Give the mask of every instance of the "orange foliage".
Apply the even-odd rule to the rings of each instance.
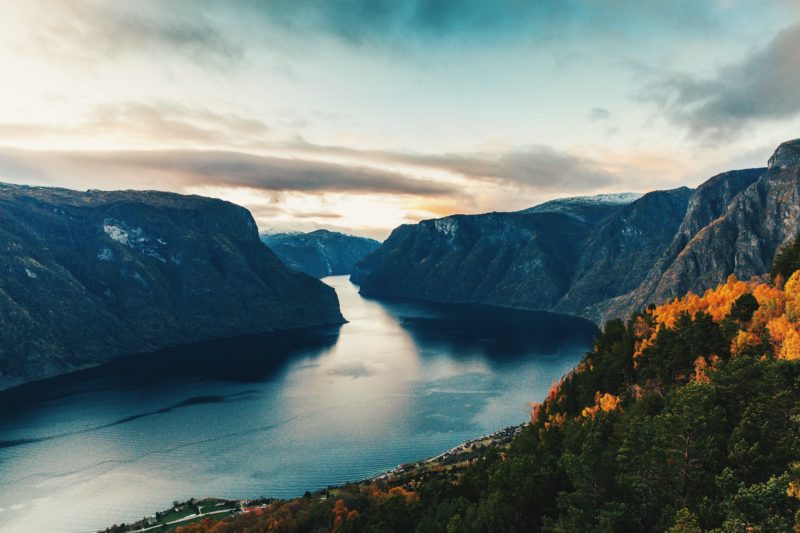
[[[635,320],[633,326],[635,342],[634,359],[634,365],[638,366],[636,360],[646,348],[650,346],[654,337],[655,330],[647,321],[643,316],[638,316]]]
[[[800,359],[800,332],[797,324],[793,323],[787,315],[783,315],[770,321],[767,325],[768,330],[775,354],[780,358],[788,360],[795,360]]]
[[[738,355],[746,349],[761,345],[761,335],[766,329],[769,333],[777,356],[786,359],[800,359],[800,334],[794,324],[800,317],[800,270],[788,279],[782,289],[779,285],[771,285],[755,280],[747,282],[739,280],[732,274],[725,283],[706,291],[701,297],[691,292],[682,298],[677,298],[652,310],[652,317],[656,327],[649,327],[644,318],[639,317],[634,324],[637,348],[634,357],[640,356],[645,349],[653,343],[660,328],[673,328],[683,312],[695,317],[698,312],[708,313],[715,322],[720,322],[730,313],[731,307],[738,298],[749,292],[755,297],[759,305],[747,329],[739,331],[734,337],[731,347],[731,355]]]
[[[702,297],[690,292],[684,297],[658,307],[653,312],[656,322],[670,328],[674,327],[677,320],[683,312],[688,312],[692,317],[698,312],[706,312],[717,322],[721,321],[729,312],[734,301],[747,292],[753,292],[753,284],[737,280],[735,276],[731,274],[725,283],[713,289],[707,290]],[[753,293],[758,301],[759,296]]]
[[[639,363],[638,358],[653,344],[661,328],[674,328],[683,312],[694,318],[700,312],[707,313],[715,322],[720,323],[729,315],[736,300],[748,293],[752,294],[758,303],[758,307],[753,314],[749,324],[732,321],[725,326],[743,328],[734,333],[730,349],[733,356],[761,347],[765,338],[769,337],[775,356],[787,360],[800,360],[800,271],[796,271],[784,284],[782,279],[776,279],[772,285],[756,277],[750,281],[741,281],[731,274],[723,284],[708,290],[701,296],[691,292],[682,297],[652,308],[634,319],[632,326],[635,346],[633,357],[635,368]],[[531,423],[543,422],[544,429],[562,426],[566,420],[566,414],[558,411],[559,393],[564,379],[550,386],[547,397],[543,403],[532,403]],[[580,413],[583,418],[594,418],[600,412],[609,412],[621,407],[620,397],[596,392],[594,405],[585,407]],[[706,383],[710,380],[708,373],[720,359],[716,354],[705,354],[694,361],[693,381]],[[583,372],[592,367],[590,360],[576,367],[575,373]],[[635,386],[630,393],[635,397],[641,395],[641,390]]]
[[[584,408],[581,413],[581,416],[585,418],[595,418],[596,414],[601,411],[604,412],[609,412],[617,409],[620,405],[620,399],[618,396],[607,393],[601,394],[598,392],[595,393],[595,404],[592,406]]]
[[[537,402],[533,402],[530,404],[531,408],[531,412],[530,423],[535,424],[540,420],[542,413],[543,408],[543,404]]]
[[[530,421],[534,424],[546,417],[545,428],[550,427],[550,424],[554,422],[557,424],[561,422],[556,421],[551,411],[556,407],[556,402],[559,392],[564,381],[563,377],[557,382],[553,382],[550,387],[545,401],[541,403],[535,402],[530,404],[532,408]]]
[[[694,381],[701,383],[706,383],[710,382],[710,378],[708,377],[707,372],[708,364],[705,357],[699,356],[694,362],[694,369],[695,373],[694,377]]]
[[[786,317],[792,322],[797,322],[800,315],[800,271],[797,271],[787,280],[784,286],[784,295],[786,302]]]
[[[399,496],[403,498],[407,503],[411,503],[417,501],[419,497],[417,493],[402,486],[399,486],[390,488],[388,492],[384,491],[375,483],[370,485],[369,494],[370,498],[374,501],[380,501]]]
[[[343,500],[339,499],[335,503],[332,511],[333,515],[333,525],[332,532],[337,533],[345,523],[358,517],[359,514],[356,510],[350,511]]]
[[[760,344],[761,340],[757,335],[749,331],[742,331],[740,330],[733,339],[731,343],[731,354],[734,356],[741,354],[745,349],[754,347]]]
[[[554,414],[550,414],[546,422],[544,422],[544,428],[548,429],[552,427],[562,427],[566,421],[566,414],[559,412]]]

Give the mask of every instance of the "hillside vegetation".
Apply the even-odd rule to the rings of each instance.
[[[486,450],[461,469],[445,469],[413,478],[402,476],[342,488],[327,500],[312,497],[273,504],[262,511],[219,522],[208,520],[181,531],[416,531],[420,532],[515,531],[573,532],[577,531],[764,532],[800,531],[800,288],[800,273],[785,267],[779,253],[779,270],[791,275],[784,284],[782,276],[741,282],[731,275],[725,283],[700,295],[690,293],[661,306],[651,306],[626,321],[610,320],[591,351],[573,371],[552,387],[545,401],[533,406],[530,424],[507,448]]]

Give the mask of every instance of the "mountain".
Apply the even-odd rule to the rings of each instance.
[[[630,194],[560,199],[518,212],[452,216],[398,227],[381,247],[356,266],[353,277],[365,295],[411,298],[447,302],[478,303],[556,311],[593,317],[605,302],[636,288],[650,270],[653,262],[670,242],[684,217],[692,192],[690,188],[651,192],[642,196]]]
[[[580,315],[599,322],[636,311],[651,302],[661,303],[690,291],[700,293],[724,281],[731,273],[745,280],[765,273],[778,248],[800,232],[800,139],[780,144],[766,167],[725,172],[707,180],[695,190],[684,188],[649,193],[639,197],[627,194],[555,200],[520,212],[448,217],[399,227],[384,244],[356,266],[353,277],[363,294],[449,302],[471,302],[554,311]]]
[[[767,271],[779,247],[796,236],[800,230],[800,139],[782,143],[770,159],[767,168],[727,174],[713,178],[697,191],[705,193],[697,198],[696,206],[688,211],[674,242],[656,264],[642,285],[613,302],[605,313],[606,317],[613,316],[638,308],[646,301],[663,302],[689,291],[700,293],[722,282],[732,273],[743,280],[760,275]]]
[[[305,275],[289,270],[259,239],[256,225],[248,210],[225,201],[151,191],[82,192],[60,189],[0,184],[0,309],[0,388],[97,364],[117,356],[191,342],[260,333],[280,329],[343,322],[334,290]]]
[[[302,272],[317,278],[333,275],[347,275],[351,274],[356,263],[380,246],[380,242],[372,239],[348,235],[321,229],[307,233],[287,233],[265,234],[261,236],[262,241],[291,269]]]

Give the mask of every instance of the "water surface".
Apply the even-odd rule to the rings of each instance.
[[[103,367],[26,385],[0,394],[0,531],[92,531],[118,522],[131,521],[189,497],[217,496],[230,498],[299,496],[306,490],[366,478],[406,462],[437,454],[463,441],[528,419],[528,401],[541,399],[552,382],[569,370],[588,348],[597,329],[589,321],[560,315],[474,306],[450,306],[364,299],[344,276],[324,280],[336,288],[347,325],[209,343],[119,360]]]

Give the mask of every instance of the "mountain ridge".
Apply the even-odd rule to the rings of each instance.
[[[321,278],[332,275],[350,275],[356,263],[369,253],[380,247],[380,242],[373,239],[345,234],[324,229],[320,229],[309,232],[267,233],[261,235],[261,240],[290,268],[317,278]]]
[[[479,303],[578,314],[600,323],[615,316],[625,316],[651,302],[660,303],[691,290],[702,292],[734,274],[746,279],[764,272],[779,246],[793,237],[800,229],[800,139],[780,144],[766,167],[727,171],[713,176],[695,189],[682,188],[648,193],[628,201],[602,203],[602,198],[582,197],[555,200],[515,213],[491,213],[470,216],[485,220],[486,229],[498,226],[497,217],[504,218],[512,225],[513,216],[551,216],[550,221],[566,229],[562,233],[533,224],[496,237],[506,245],[484,248],[486,239],[472,239],[480,223],[470,222],[471,228],[456,236],[466,215],[456,215],[399,227],[383,245],[357,265],[352,279],[361,285],[362,294],[373,296],[396,296],[426,300]],[[532,239],[548,233],[551,246],[531,246]],[[552,244],[555,238],[570,253],[559,253]],[[421,282],[422,275],[405,272],[416,269],[432,275]],[[450,235],[436,235],[436,228],[449,228]],[[636,217],[626,218],[625,210],[638,212]],[[446,285],[467,287],[463,290],[447,289]],[[734,247],[733,256],[725,251],[726,246]],[[609,195],[624,200],[630,195]],[[444,266],[447,276],[437,273]],[[539,285],[531,276],[546,282]]]
[[[365,295],[415,298],[444,302],[477,303],[552,311],[589,316],[588,307],[599,301],[590,284],[570,294],[578,274],[601,281],[603,289],[593,289],[606,292],[616,283],[611,277],[581,258],[585,247],[604,248],[603,242],[591,240],[596,233],[615,224],[615,220],[630,216],[634,222],[630,234],[615,233],[612,241],[604,246],[626,246],[627,256],[639,255],[629,241],[645,239],[664,241],[672,237],[683,217],[691,190],[686,187],[667,191],[654,191],[625,203],[576,202],[572,199],[550,201],[525,211],[451,216],[398,227],[377,251],[369,255],[355,267],[353,278]],[[640,207],[651,203],[658,206],[659,220],[652,225],[639,213]],[[606,248],[601,254],[611,262],[613,253]],[[617,295],[603,293],[603,299]]]
[[[99,364],[114,357],[186,343],[313,325],[343,322],[334,290],[311,278],[286,269],[276,256],[260,242],[255,221],[246,209],[221,200],[153,191],[84,191],[0,184],[0,321],[0,388]]]

